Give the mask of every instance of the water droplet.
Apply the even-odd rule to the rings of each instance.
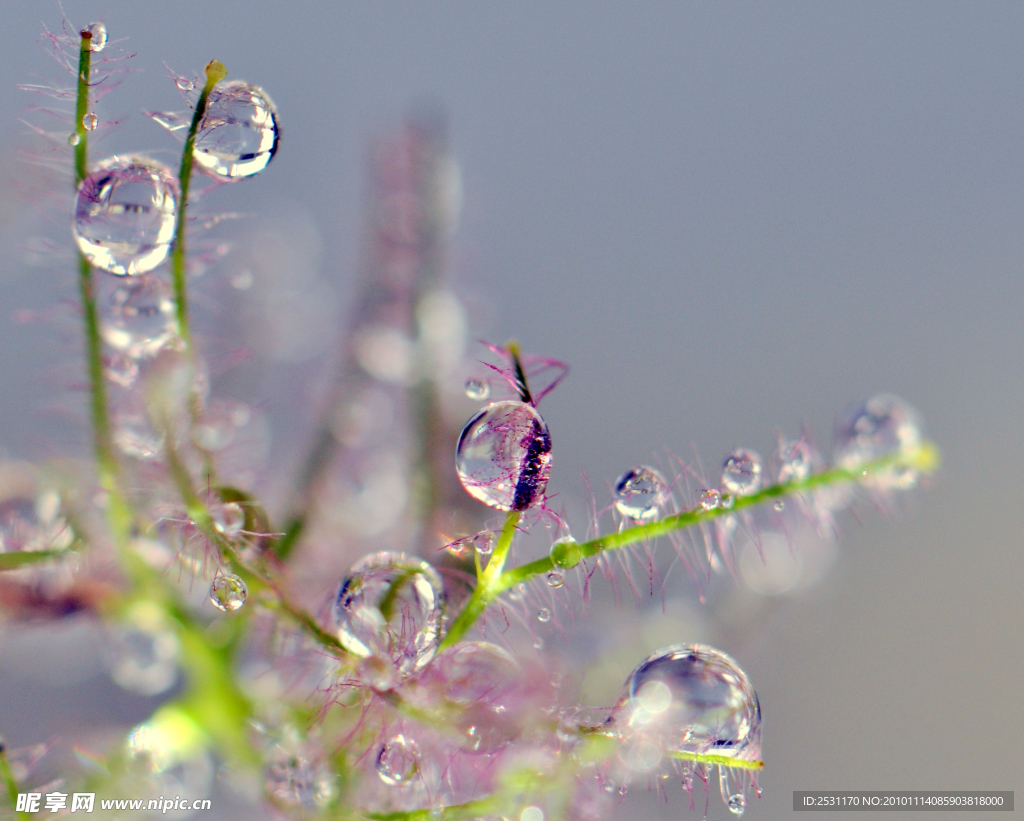
[[[113,631],[107,648],[110,676],[123,689],[142,695],[151,696],[167,691],[177,680],[178,641],[173,633],[158,626],[156,618],[145,618],[138,627],[122,627]]]
[[[785,506],[784,501],[780,499],[775,501],[773,506],[775,511],[780,512],[784,510]]]
[[[488,642],[462,642],[439,655],[431,664],[425,681],[436,688],[439,696],[452,707],[451,720],[459,732],[463,747],[482,754],[493,753],[520,736],[536,705],[531,697],[536,680],[528,676],[523,666],[504,649]]]
[[[223,504],[215,504],[211,505],[210,513],[215,529],[229,539],[236,539],[240,534],[245,524],[245,512],[239,504],[234,502],[230,502]]]
[[[5,553],[66,548],[73,542],[73,534],[66,520],[61,513],[61,498],[55,491],[36,492],[35,478],[12,467],[0,466],[0,476],[7,492],[0,500],[0,551]]]
[[[564,583],[564,578],[561,572],[553,571],[547,574],[547,582],[549,586],[556,589],[562,587]]]
[[[533,640],[532,645],[534,649],[539,651],[543,649],[544,645],[543,638],[538,637]]]
[[[546,608],[540,608],[537,613],[537,618],[539,622],[545,623],[551,620],[552,615],[550,610]]]
[[[623,516],[635,522],[645,522],[656,518],[668,498],[668,484],[659,471],[647,466],[637,466],[620,476],[616,483],[614,490],[615,507]]]
[[[809,478],[813,465],[814,453],[811,447],[804,439],[780,443],[776,456],[776,460],[778,464],[777,479],[780,484],[786,484],[792,482],[801,482]]]
[[[574,567],[581,561],[582,555],[580,547],[577,541],[571,536],[566,536],[557,540],[551,545],[550,552],[550,557],[554,565],[561,568],[566,569]]]
[[[476,552],[482,555],[490,555],[494,547],[494,534],[488,531],[477,533],[473,540]]]
[[[477,401],[482,401],[487,399],[490,394],[490,386],[489,382],[475,378],[469,378],[465,384],[465,392],[468,398]]]
[[[276,109],[271,100],[261,88],[239,81],[220,83],[210,92],[206,111],[200,124],[195,141],[194,158],[197,166],[212,176],[225,181],[231,181],[254,175],[265,168],[277,151],[279,140]]]
[[[83,181],[78,190],[74,211],[73,232],[80,251],[92,265],[117,275],[136,275],[152,271],[167,258],[174,235],[178,196],[177,181],[166,167],[145,159],[122,157],[114,157],[100,163]]]
[[[700,505],[703,510],[708,511],[719,508],[722,504],[722,497],[720,491],[716,489],[706,489],[701,491],[699,498]]]
[[[102,21],[88,25],[82,32],[84,35],[87,31],[91,38],[89,44],[89,51],[96,53],[102,52],[105,48],[108,38],[107,30]]]
[[[873,462],[885,457],[911,453],[920,446],[922,439],[920,414],[911,406],[895,396],[879,395],[848,409],[837,425],[835,431],[834,458],[837,465],[848,470],[856,471]],[[907,489],[915,485],[919,474],[911,467],[894,465],[872,476],[871,482],[882,489]]]
[[[68,137],[68,144],[71,146],[77,146],[80,142],[80,136],[77,131],[71,133]]]
[[[170,285],[165,279],[152,273],[125,280],[104,280],[99,283],[100,331],[105,343],[134,360],[153,356],[177,339],[175,308]]]
[[[729,810],[736,816],[740,816],[744,813],[746,806],[746,799],[742,780],[742,776],[738,776],[731,768],[719,764],[719,784],[721,798]],[[738,779],[740,784],[734,784]],[[733,789],[739,787],[738,791]]]
[[[247,586],[241,578],[233,574],[216,575],[211,587],[210,598],[213,605],[218,609],[224,612],[236,611],[244,605],[248,593]]]
[[[741,793],[730,795],[727,804],[728,808],[730,812],[737,816],[742,816],[746,807],[746,797]]]
[[[735,504],[735,496],[733,495],[726,494],[721,496],[720,507],[727,510],[733,508]]]
[[[232,275],[230,280],[231,286],[237,290],[248,290],[252,285],[254,281],[254,277],[253,272],[247,268],[239,271]]]
[[[265,773],[267,789],[271,796],[284,804],[312,808],[324,807],[334,795],[334,784],[332,776],[324,763],[314,763],[305,755],[289,751],[279,747],[275,751]]]
[[[623,696],[615,707],[612,721],[624,740],[640,734],[659,743],[665,751],[718,755],[746,760],[756,759],[760,752],[760,706],[746,675],[729,656],[704,644],[667,647],[650,656],[633,671],[626,683]]]
[[[762,459],[756,452],[746,449],[737,449],[727,457],[723,464],[722,483],[723,487],[735,496],[742,496],[754,494],[760,489],[762,480]]]
[[[195,87],[195,83],[191,80],[185,77],[177,77],[174,82],[180,91],[192,91]]]
[[[442,582],[434,568],[425,562],[397,553],[383,552],[366,557],[352,568],[340,587],[334,606],[334,615],[340,642],[345,649],[359,657],[379,656],[390,660],[402,675],[409,675],[423,668],[435,654],[440,640],[444,603]]]
[[[460,482],[470,495],[494,509],[524,511],[542,502],[550,471],[551,443],[549,432],[543,419],[531,405],[511,400],[491,404],[474,415],[466,424],[460,436],[456,453],[456,466]]]
[[[545,817],[543,810],[539,807],[530,805],[524,808],[520,814],[519,821],[544,821]]]
[[[379,776],[384,783],[392,786],[407,783],[417,774],[419,767],[420,754],[417,746],[414,741],[408,739],[401,733],[392,738],[381,747],[376,760],[376,769]]]
[[[92,131],[96,129],[98,125],[98,116],[93,112],[87,112],[83,118],[83,127],[88,131]]]

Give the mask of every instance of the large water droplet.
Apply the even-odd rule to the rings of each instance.
[[[96,22],[88,26],[83,30],[83,34],[87,32],[90,36],[89,47],[89,51],[95,53],[102,52],[105,48],[108,38],[108,34],[105,25],[101,22]]]
[[[83,118],[83,127],[88,131],[92,131],[96,129],[98,125],[98,116],[93,112],[87,112]]]
[[[545,623],[550,621],[552,617],[551,611],[547,608],[542,607],[538,610],[537,614],[537,618],[539,622]]]
[[[155,356],[161,349],[177,339],[175,309],[170,284],[160,276],[152,274],[125,280],[114,280],[112,285],[105,281],[100,281],[100,331],[105,342],[113,348],[133,359]]]
[[[522,664],[499,646],[486,642],[461,642],[446,651],[435,660],[427,674],[441,697],[451,708],[452,721],[458,730],[462,747],[480,753],[491,753],[505,746],[520,735],[538,707],[537,694],[532,689],[537,682],[526,673]]]
[[[564,583],[564,578],[563,574],[557,571],[552,571],[547,574],[546,579],[549,586],[556,589],[562,587]]]
[[[483,380],[475,378],[469,378],[465,384],[465,392],[468,398],[478,401],[486,400],[490,393],[490,387],[489,383]]]
[[[107,648],[111,678],[123,689],[146,696],[156,695],[170,689],[177,679],[177,663],[179,644],[174,634],[156,624],[155,620],[136,627],[122,627],[114,630]]]
[[[380,778],[384,783],[392,786],[408,783],[418,772],[420,756],[418,748],[414,741],[406,738],[403,734],[398,734],[385,743],[379,751],[376,762],[376,770]]]
[[[564,569],[575,567],[582,560],[582,553],[578,542],[571,536],[565,536],[555,541],[551,546],[549,555],[554,565]]]
[[[225,181],[231,181],[254,175],[265,168],[277,151],[279,140],[276,110],[271,100],[261,88],[239,81],[220,83],[210,92],[206,110],[197,133],[194,149],[194,158],[197,166],[212,176]]]
[[[834,456],[836,465],[852,471],[859,470],[868,464],[884,457],[911,453],[921,445],[921,415],[911,406],[895,396],[880,395],[849,408],[837,424],[835,431]],[[919,474],[911,467],[894,465],[872,476],[872,482],[882,488],[905,489],[914,486]]]
[[[460,482],[471,496],[498,510],[526,510],[542,502],[550,471],[551,441],[546,424],[534,408],[527,404],[510,400],[490,404],[472,417],[467,423],[460,436],[456,453],[456,466]]]
[[[352,568],[341,585],[333,608],[340,642],[345,649],[359,657],[375,656],[390,660],[401,675],[409,675],[423,668],[435,654],[440,640],[444,600],[441,580],[434,568],[425,562],[397,553],[383,552],[366,557]]]
[[[665,751],[717,755],[746,760],[756,759],[760,752],[760,706],[747,677],[730,656],[705,645],[683,645],[666,648],[649,657],[633,671],[626,683],[623,696],[615,707],[612,720],[616,729],[625,740],[639,734],[657,741]]]
[[[324,763],[314,763],[306,755],[286,750],[279,746],[274,752],[265,774],[267,789],[270,795],[284,804],[312,808],[324,807],[335,794],[333,777]]]
[[[776,456],[778,464],[777,479],[780,484],[786,484],[792,482],[801,482],[807,479],[810,475],[813,465],[814,454],[811,447],[804,439],[780,443]]]
[[[178,196],[177,182],[166,167],[146,159],[125,157],[114,157],[100,163],[83,181],[78,190],[73,217],[73,234],[81,252],[92,265],[117,275],[136,275],[151,271],[167,258],[174,235]]]
[[[656,518],[668,498],[668,484],[659,471],[647,466],[637,466],[627,471],[617,480],[614,490],[615,507],[623,516],[635,522],[645,522]]]
[[[742,496],[754,494],[760,489],[762,481],[762,461],[760,455],[749,449],[737,449],[726,458],[723,464],[722,483],[723,487],[735,496]]]
[[[236,611],[244,605],[248,594],[247,586],[241,578],[233,574],[225,574],[216,576],[211,586],[210,599],[213,605],[218,609],[224,612]]]

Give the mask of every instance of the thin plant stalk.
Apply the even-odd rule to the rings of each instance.
[[[194,158],[194,146],[197,132],[205,114],[209,96],[216,84],[227,76],[227,71],[223,64],[213,59],[205,68],[206,79],[195,108],[183,151],[179,175],[180,200],[178,206],[174,245],[171,254],[171,266],[177,310],[178,335],[187,347],[191,349],[191,336],[188,319],[188,310],[186,276],[186,223],[188,199]]]

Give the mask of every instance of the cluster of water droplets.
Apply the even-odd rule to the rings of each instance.
[[[381,552],[364,558],[351,569],[340,586],[334,605],[334,618],[340,643],[349,653],[368,662],[362,666],[362,676],[371,678],[366,683],[378,689],[387,689],[422,669],[434,657],[440,641],[444,615],[443,585],[437,571],[427,563],[400,553]]]
[[[505,400],[490,404],[470,418],[460,435],[456,451],[456,467],[459,480],[469,494],[493,508],[504,511],[525,511],[542,503],[551,467],[551,438],[544,420],[532,405],[514,400]]]

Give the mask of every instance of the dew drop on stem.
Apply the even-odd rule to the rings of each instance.
[[[614,489],[614,504],[619,513],[627,519],[637,523],[647,522],[655,519],[668,499],[668,484],[660,472],[651,467],[641,465],[626,471],[616,482]]]
[[[761,489],[763,467],[760,455],[751,450],[741,448],[734,451],[723,461],[722,485],[730,493],[736,496],[752,495]]]
[[[230,81],[215,86],[209,94],[206,110],[197,130],[193,154],[196,167],[221,181],[233,181],[252,176],[263,170],[273,158],[278,148],[279,136],[276,107],[262,88],[240,81]]]
[[[211,602],[215,607],[223,612],[232,612],[241,608],[245,603],[248,593],[247,585],[239,576],[232,574],[218,574],[211,585],[210,598]]]

